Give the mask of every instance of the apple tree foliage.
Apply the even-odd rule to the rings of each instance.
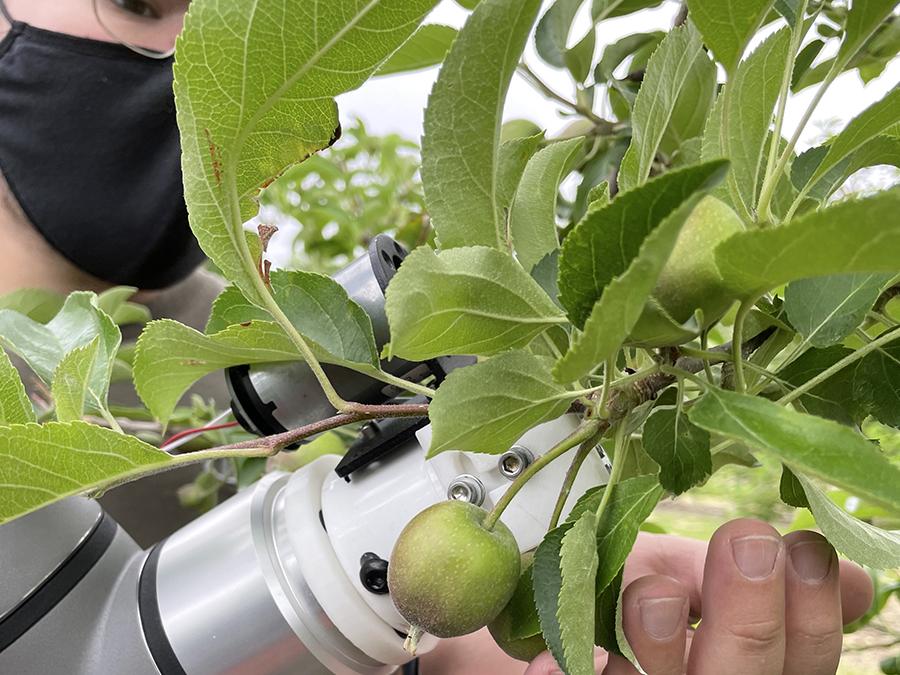
[[[591,0],[589,31],[572,36],[573,20],[586,0],[554,0],[543,13],[541,0],[468,0],[469,18],[461,31],[420,25],[438,0],[265,0],[227,3],[193,0],[177,47],[174,82],[190,225],[208,257],[232,284],[215,303],[206,334],[166,319],[146,324],[133,357],[134,383],[148,410],[164,425],[189,387],[203,375],[237,364],[306,360],[344,422],[384,413],[341,398],[319,364],[338,364],[431,398],[432,455],[449,449],[499,454],[530,428],[566,413],[582,416],[580,428],[552,452],[604,443],[614,458],[611,481],[586,493],[564,523],[555,522],[534,556],[532,602],[510,628],[519,639],[540,633],[567,673],[592,673],[593,644],[629,655],[616,615],[623,565],[641,525],[660,501],[704,482],[716,467],[766,453],[783,463],[782,499],[813,514],[818,526],[843,555],[877,569],[900,566],[900,535],[857,519],[829,501],[825,486],[835,486],[892,514],[900,514],[900,470],[861,429],[867,420],[900,429],[900,307],[900,190],[894,187],[863,198],[835,198],[840,188],[859,168],[900,162],[900,89],[894,88],[823,144],[798,154],[798,136],[835,78],[849,70],[870,81],[898,52],[898,23],[892,0],[687,0],[669,32],[636,33],[598,49],[604,20],[659,5],[661,0]],[[378,75],[430,66],[442,62],[425,114],[421,167],[425,207],[436,235],[409,255],[386,293],[392,342],[378,354],[369,318],[330,277],[307,271],[267,272],[264,243],[242,225],[257,213],[259,192],[276,177],[333,144],[340,128],[335,97]],[[120,337],[110,298],[78,292],[38,316],[0,308],[0,345],[26,362],[52,393],[56,413],[38,422],[15,368],[0,349],[0,523],[69,495],[94,493],[142,475],[207,458],[269,456],[287,443],[270,439],[173,456],[119,430],[106,400]],[[547,138],[526,124],[502,126],[506,93],[516,71],[559,103],[572,122],[558,138]],[[478,363],[452,373],[438,389],[397,380],[382,369],[385,358],[424,360],[447,354],[477,355]],[[702,267],[732,307],[725,315],[674,316],[663,301]],[[540,58],[571,75],[575,95],[570,99],[544,86],[521,56],[532,35]],[[712,243],[695,213],[712,198],[732,211],[740,230]],[[785,105],[792,92],[811,87],[815,93],[798,128],[785,128]],[[522,484],[517,480],[487,518],[494,521]],[[675,264],[681,272],[674,288],[659,286]],[[566,178],[577,186],[573,198],[559,196]],[[83,420],[90,413],[108,420],[105,426]]]

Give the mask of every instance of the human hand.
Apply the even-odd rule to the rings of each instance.
[[[641,533],[624,569],[623,630],[636,656],[648,675],[709,675],[823,675],[835,672],[841,655],[842,626],[861,616],[871,604],[873,591],[869,576],[856,564],[838,560],[834,551],[821,535],[805,530],[782,536],[769,525],[758,520],[740,519],[725,524],[715,532],[709,543],[665,535]],[[598,652],[595,662],[597,672],[606,675],[637,675],[638,671],[626,659]],[[542,654],[530,664],[524,675],[556,675],[560,670],[548,652]],[[689,629],[689,615],[692,621],[703,618],[696,631]]]

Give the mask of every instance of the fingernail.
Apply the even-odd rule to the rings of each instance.
[[[740,571],[749,580],[760,580],[766,578],[773,572],[775,564],[781,545],[781,538],[765,535],[751,535],[732,540],[732,549],[735,562]]]
[[[802,581],[809,583],[820,583],[829,573],[833,558],[831,546],[826,542],[818,540],[798,542],[792,545],[789,550],[792,566]]]
[[[682,597],[643,598],[639,603],[641,622],[646,633],[656,640],[664,640],[673,636],[681,625],[683,617],[686,598]]]

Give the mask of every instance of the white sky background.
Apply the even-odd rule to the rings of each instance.
[[[370,132],[378,134],[395,133],[414,140],[421,139],[423,113],[430,90],[437,76],[437,67],[427,71],[376,78],[368,82],[361,88],[338,98],[342,121],[346,124],[354,117],[362,118]],[[880,77],[865,86],[855,72],[843,75],[834,82],[824,97],[801,139],[799,150],[815,145],[821,138],[826,127],[833,132],[864,109],[881,98],[900,81],[900,60],[895,60]],[[528,118],[547,130],[550,136],[564,127],[568,121],[558,115],[559,105],[546,99],[516,74],[507,97],[504,119]],[[680,3],[670,0],[659,8],[603,21],[597,35],[597,55],[608,45],[627,34],[670,29]],[[552,88],[569,98],[574,98],[574,86],[567,71],[546,66],[535,53],[532,39],[526,49],[525,61]],[[425,22],[461,27],[469,14],[452,0],[442,0]],[[787,109],[785,135],[792,133],[816,88],[810,87],[790,99]],[[583,35],[590,26],[589,3],[585,3],[570,36],[570,45]],[[553,2],[545,0],[543,11]],[[601,95],[596,106],[600,110]]]

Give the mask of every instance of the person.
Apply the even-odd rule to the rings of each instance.
[[[740,518],[722,525],[708,542],[641,532],[626,562],[623,583],[623,630],[637,658],[648,675],[825,675],[835,674],[841,654],[842,626],[860,618],[870,607],[874,593],[868,574],[856,564],[838,559],[832,546],[818,533],[798,530],[782,536],[766,522]],[[559,675],[563,673],[547,651],[526,667],[498,652],[486,630],[474,635],[443,641],[433,652],[422,657],[422,671],[428,675],[513,675]],[[638,671],[626,659],[597,651],[596,672],[605,675],[637,675]],[[695,631],[690,626],[702,618]]]
[[[32,285],[65,293],[77,289],[100,290],[123,283],[143,289],[140,297],[154,312],[200,328],[222,283],[199,269],[204,258],[190,232],[182,195],[178,139],[171,88],[171,57],[189,0],[0,0],[0,201],[0,294]],[[641,533],[625,567],[623,630],[645,670],[650,673],[727,673],[737,675],[815,675],[835,672],[841,649],[841,626],[863,614],[871,602],[872,585],[862,568],[838,559],[830,545],[816,532],[794,532],[783,537],[763,521],[735,520],[721,527],[707,543]],[[548,652],[527,666],[502,654],[484,630],[475,634],[445,641],[421,659],[422,673],[549,675],[560,671]],[[180,526],[179,518],[141,508],[128,517],[120,509],[112,515],[132,531],[162,520],[166,529]],[[597,653],[598,673],[629,675],[638,672],[623,658]],[[161,534],[151,530],[143,539],[153,541]],[[703,621],[695,631],[689,626],[700,617]],[[159,500],[158,492],[145,505]]]
[[[101,291],[118,284],[142,289],[134,300],[146,305],[155,317],[168,317],[202,330],[212,304],[225,282],[201,267],[205,259],[189,227],[181,184],[180,149],[172,89],[172,54],[189,0],[6,0],[0,6],[0,295],[24,288],[40,288],[67,294],[75,289]],[[103,498],[103,505],[142,546],[152,545],[191,520],[197,512],[180,506],[176,489],[192,480],[200,468],[188,467],[117,488]],[[193,391],[219,402],[228,400],[223,376],[208,377]],[[113,383],[109,401],[132,406],[139,402],[129,383]],[[18,364],[27,386],[37,381],[24,366]],[[136,337],[134,327],[123,327],[124,337]]]

